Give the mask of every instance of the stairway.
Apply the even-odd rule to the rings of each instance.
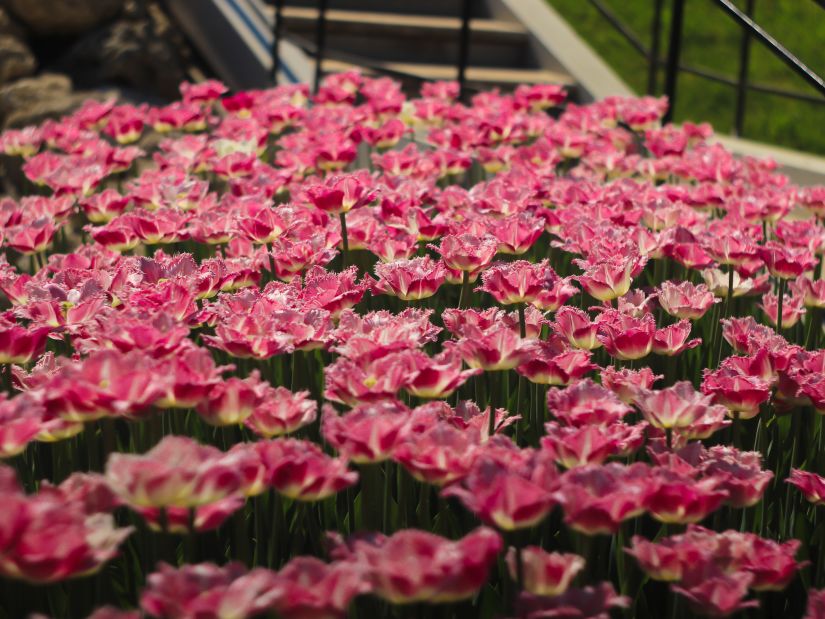
[[[365,74],[387,71],[411,89],[416,88],[419,80],[456,80],[461,24],[461,0],[329,0],[326,16],[326,51],[322,69],[324,73],[338,72],[360,66]],[[501,12],[495,16],[485,0],[476,0],[470,24],[469,62],[466,74],[468,86],[479,89],[500,88],[508,91],[521,83],[552,83],[572,86],[574,81],[568,74],[543,65],[540,55],[536,54],[527,31],[517,20]],[[283,34],[287,38],[314,50],[318,15],[317,0],[285,0],[283,12]],[[270,0],[268,18],[274,13]]]

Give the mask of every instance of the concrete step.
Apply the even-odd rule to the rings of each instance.
[[[341,10],[327,11],[327,47],[382,61],[403,62],[412,58],[421,63],[438,63],[458,57],[461,20],[455,17]],[[531,60],[527,32],[519,23],[495,19],[477,18],[470,21],[470,64],[484,66],[518,66],[529,65]],[[317,9],[305,7],[285,7],[284,12],[284,27],[286,32],[314,40],[318,15]]]
[[[400,14],[419,14],[449,16],[461,16],[463,0],[328,0],[328,8],[334,10],[377,11]],[[319,0],[285,0],[285,6],[292,6],[310,8],[317,8]],[[486,1],[473,0],[473,16],[482,16],[487,14]],[[266,0],[271,4],[273,0]]]
[[[576,84],[572,77],[564,73],[543,69],[469,66],[466,75],[467,82],[485,88],[500,87],[508,91],[520,84],[551,83],[572,87]],[[380,69],[409,75],[428,80],[453,80],[457,78],[456,65],[411,63],[403,62],[378,62],[374,65]],[[331,59],[325,59],[322,66],[324,72],[332,73],[350,70],[357,67],[355,64]],[[369,74],[369,69],[363,72]]]

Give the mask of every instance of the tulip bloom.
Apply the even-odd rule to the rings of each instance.
[[[520,618],[544,617],[599,618],[606,618],[610,616],[612,609],[627,609],[632,601],[628,597],[618,595],[610,582],[603,582],[595,586],[589,586],[581,588],[570,588],[566,592],[550,597],[523,592],[519,593],[515,604],[516,616]]]
[[[712,371],[705,369],[701,389],[703,393],[713,395],[715,403],[722,404],[734,415],[738,414],[742,419],[749,419],[756,416],[759,412],[759,406],[769,399],[771,391],[769,384],[757,377],[735,374],[728,370],[723,369]]]
[[[117,528],[113,516],[107,512],[115,508],[110,496],[100,501],[84,496],[82,489],[72,488],[74,481],[68,481],[56,488],[45,485],[37,494],[29,496],[24,494],[10,468],[2,467],[0,471],[0,491],[7,516],[0,525],[0,547],[2,554],[0,561],[0,573],[5,577],[43,584],[93,574],[117,554],[118,548],[132,532],[132,528]]]
[[[484,331],[473,329],[466,330],[464,336],[456,345],[456,349],[470,368],[497,371],[513,369],[533,356],[536,344],[528,338],[522,339],[517,331],[504,324]]]
[[[729,285],[729,273],[725,273],[718,269],[712,268],[702,270],[702,276],[708,289],[712,292],[715,297],[726,298],[731,293],[734,298],[743,296],[749,294],[757,287],[757,283],[754,279],[750,279],[739,275],[737,271],[733,271],[733,284],[732,289]]]
[[[616,313],[606,312],[600,318],[604,320],[600,322],[598,338],[610,355],[622,360],[636,360],[647,356],[653,348],[656,326],[652,315],[648,314],[639,320],[629,316]]]
[[[670,281],[665,281],[660,286],[657,296],[660,306],[669,314],[679,319],[698,320],[719,300],[708,290],[707,286],[701,284],[697,286],[688,281],[677,284]]]
[[[527,546],[521,550],[521,559],[523,566],[523,585],[525,590],[532,594],[547,597],[552,597],[562,594],[566,591],[575,577],[585,567],[585,560],[580,556],[573,554],[549,553],[536,546]],[[516,581],[518,577],[517,572],[517,552],[516,548],[510,548],[506,557],[506,561],[511,578]]]
[[[257,434],[265,438],[271,438],[291,433],[315,421],[317,413],[317,404],[314,400],[308,399],[309,392],[305,391],[294,393],[283,387],[263,389],[256,396],[256,402],[248,416],[244,419],[244,425]]]
[[[655,427],[667,430],[678,428],[688,428],[705,415],[707,410],[711,405],[712,396],[703,394],[694,390],[691,383],[687,381],[680,381],[672,386],[658,391],[640,390],[635,398],[635,402],[648,422]]]
[[[511,304],[522,303],[535,304],[544,310],[555,310],[575,293],[576,289],[560,279],[549,266],[547,260],[535,264],[522,260],[493,265],[482,273],[483,285],[475,290],[487,292],[502,304]]]
[[[624,368],[617,370],[612,366],[607,366],[601,370],[601,384],[616,394],[623,403],[633,404],[640,391],[651,389],[654,383],[662,379],[663,375],[655,375],[649,367],[645,367],[635,370]]]
[[[658,469],[651,478],[651,489],[646,498],[645,507],[652,517],[662,522],[683,524],[699,522],[722,505],[728,497],[728,492],[719,488],[718,480],[711,478],[696,480],[674,473],[667,469]]]
[[[600,301],[611,301],[626,294],[630,288],[633,271],[638,268],[638,260],[631,258],[619,257],[615,259],[587,266],[584,274],[578,277],[579,282],[588,294]]]
[[[198,444],[190,438],[167,436],[152,449],[143,455],[114,453],[110,455],[106,465],[106,475],[116,493],[128,504],[136,508],[194,507],[214,503],[243,490],[245,480],[239,471],[240,455],[225,454],[216,448]]]
[[[214,617],[236,617],[243,618],[255,616],[268,609],[272,600],[271,591],[277,581],[274,573],[261,569],[249,571],[241,563],[232,562],[223,566],[207,563],[193,564],[175,568],[165,563],[160,563],[156,571],[148,575],[147,584],[140,597],[140,606],[147,613],[153,616],[166,619],[210,615]]]
[[[410,394],[422,398],[447,398],[471,377],[482,374],[483,370],[479,368],[468,370],[462,370],[462,359],[459,352],[455,346],[451,346],[446,343],[443,351],[434,357],[430,357],[422,353],[413,356],[417,365],[417,374],[405,388]]]
[[[783,295],[782,313],[781,320],[781,329],[788,329],[797,324],[802,316],[806,313],[804,306],[804,298],[796,295]],[[762,298],[762,302],[759,306],[768,318],[771,324],[776,325],[779,320],[779,301],[778,296],[771,293],[765,293]]]
[[[651,490],[650,483],[650,471],[646,465],[639,463],[628,466],[615,463],[603,465],[592,465],[571,469],[561,476],[560,488],[556,495],[565,513],[565,524],[587,535],[604,534],[615,534],[623,521],[640,515],[646,510],[647,497]]]
[[[348,470],[345,459],[329,457],[314,443],[292,439],[275,439],[267,442],[258,444],[261,461],[266,469],[266,483],[285,496],[293,500],[311,502],[322,500],[356,483],[358,476],[356,472]]]
[[[505,531],[529,528],[541,522],[555,505],[553,491],[557,480],[555,466],[540,452],[536,454],[525,452],[513,455],[512,460],[506,463],[497,458],[481,455],[474,463],[467,475],[458,483],[449,486],[442,491],[442,495],[456,497],[466,507],[483,521]]]
[[[589,377],[564,389],[550,389],[547,394],[547,404],[549,412],[566,425],[579,427],[592,424],[605,425],[620,421],[623,417],[631,412],[631,408],[624,403],[611,391],[595,383]]]
[[[0,459],[16,456],[24,451],[29,442],[36,438],[41,430],[41,425],[45,411],[36,399],[26,394],[21,395],[10,400],[5,398],[5,393],[0,401]]]
[[[581,427],[565,427],[553,422],[548,422],[545,426],[546,435],[541,442],[542,448],[549,452],[561,466],[568,469],[593,464],[601,464],[609,457],[617,455],[627,455],[638,449],[644,441],[644,430],[646,423],[639,426],[630,426],[620,423],[603,426],[590,425]]]
[[[324,406],[321,430],[325,440],[335,449],[345,457],[358,464],[379,462],[390,458],[395,448],[406,438],[410,427],[410,411],[400,402],[387,401],[373,404],[361,404],[341,417],[330,404]]]
[[[591,362],[591,352],[584,350],[565,350],[565,347],[556,341],[540,340],[533,352],[533,356],[516,368],[518,373],[534,383],[552,385],[566,385],[581,378],[597,366]]]
[[[691,329],[691,322],[685,319],[661,329],[657,329],[655,333],[652,348],[654,353],[667,356],[674,356],[680,354],[686,350],[694,348],[700,345],[702,341],[701,338],[688,339]]]
[[[39,356],[44,351],[48,334],[53,330],[49,327],[35,327],[30,329],[4,320],[0,324],[0,364],[27,364],[34,358]]]
[[[497,250],[496,240],[489,236],[481,237],[470,234],[462,234],[460,235],[450,235],[442,237],[440,246],[428,246],[440,254],[444,263],[448,268],[470,274],[478,273],[490,264]]]
[[[785,482],[798,488],[803,494],[807,500],[815,505],[825,505],[825,478],[810,472],[804,471],[797,469],[792,469],[790,477]]]
[[[370,580],[368,569],[359,563],[351,561],[341,561],[326,563],[314,557],[299,556],[292,559],[277,572],[268,584],[270,588],[257,598],[258,603],[267,602],[268,608],[274,610],[279,617],[290,618],[343,619],[352,600],[357,596],[371,591],[373,586]]]
[[[597,336],[599,327],[598,322],[592,322],[586,312],[579,309],[567,306],[563,306],[556,311],[555,320],[552,326],[556,333],[565,337],[572,347],[588,350],[594,350],[602,345]]]
[[[312,187],[307,190],[307,197],[314,206],[324,211],[337,215],[367,205],[375,199],[376,195],[356,174],[330,178],[325,184]]]
[[[817,265],[817,261],[812,252],[805,248],[794,248],[776,241],[768,241],[765,245],[758,248],[758,255],[764,262],[769,272],[775,277],[783,279],[794,279],[813,269]]]
[[[376,292],[395,296],[405,301],[415,301],[428,298],[435,294],[446,279],[445,263],[432,261],[431,257],[427,256],[387,263],[376,264],[375,269],[378,281],[375,287]]]
[[[427,603],[434,604],[454,602],[470,598],[485,584],[490,569],[503,545],[500,536],[491,529],[481,526],[457,541],[451,541],[430,533],[413,529],[403,530],[389,537],[377,534],[368,539],[357,539],[347,542],[334,537],[333,558],[365,566],[374,594],[393,604]]]
[[[219,383],[210,390],[206,400],[198,405],[197,409],[200,416],[210,425],[223,426],[235,425],[244,422],[253,412],[260,399],[259,379],[257,372],[246,379],[231,377],[225,381]]]

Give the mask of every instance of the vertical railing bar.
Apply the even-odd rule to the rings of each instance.
[[[651,43],[648,61],[647,95],[655,95],[657,87],[657,81],[659,68],[661,23],[662,17],[663,0],[654,0],[654,11],[651,32]]]
[[[459,54],[457,72],[457,79],[459,86],[459,94],[460,100],[465,101],[467,93],[466,78],[466,71],[469,60],[470,38],[470,18],[471,14],[472,0],[463,0],[461,16],[461,24],[459,46]]]
[[[676,104],[677,85],[682,43],[682,36],[684,13],[684,0],[674,0],[670,27],[668,52],[666,66],[665,94],[668,98],[669,106],[664,118],[664,122],[671,122]]]
[[[744,122],[748,84],[748,76],[751,36],[751,31],[746,27],[742,27],[742,36],[740,45],[739,66],[736,95],[734,125],[734,134],[742,137],[744,129]],[[747,0],[745,12],[750,19],[754,13],[755,0]]]
[[[278,75],[280,64],[280,45],[283,29],[283,8],[284,0],[275,0],[274,9],[273,34],[272,51],[271,50],[272,60],[272,81],[276,86],[278,83]]]
[[[328,4],[328,0],[318,0],[318,16],[316,26],[316,59],[313,92],[317,93],[322,77],[322,68],[325,50],[326,36],[326,15]]]

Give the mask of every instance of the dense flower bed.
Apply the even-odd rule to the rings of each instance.
[[[821,350],[825,188],[794,188],[770,162],[735,158],[712,140],[709,126],[661,126],[663,99],[611,99],[585,106],[566,104],[561,88],[543,85],[475,96],[470,106],[458,103],[455,83],[428,84],[409,101],[392,81],[349,73],[328,77],[315,96],[302,86],[230,94],[217,82],[181,86],[182,101],[160,108],[89,102],[69,118],[0,135],[0,148],[31,182],[27,196],[1,199],[0,348],[5,395],[0,402],[0,604],[6,616],[207,618],[466,617],[558,618],[727,616],[745,609],[749,616],[825,618],[825,520],[817,507],[825,502],[825,350]]]

